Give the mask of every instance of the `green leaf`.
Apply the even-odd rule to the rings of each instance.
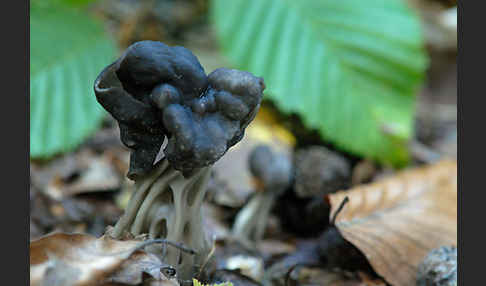
[[[422,82],[428,62],[424,49],[419,20],[410,8],[399,0],[232,0],[211,0],[211,17],[224,52],[232,63],[259,76],[263,76],[267,87],[266,94],[285,112],[294,112],[300,115],[308,126],[318,129],[323,137],[334,143],[339,148],[355,154],[399,165],[408,161],[407,140],[411,137],[415,95],[418,85]]]
[[[70,5],[75,7],[78,6],[83,6],[91,3],[97,1],[95,0],[59,0],[68,5]]]
[[[93,83],[98,73],[113,60],[116,51],[113,42],[105,35],[101,25],[82,11],[52,6],[31,5],[30,16],[30,151],[31,157],[47,157],[59,152],[71,150],[96,129],[106,113],[97,102],[93,90]]]
[[[32,7],[32,5],[41,6],[53,6],[51,5],[58,6],[63,6],[72,8],[75,7],[77,8],[82,7],[97,1],[98,0],[31,0],[30,3]]]

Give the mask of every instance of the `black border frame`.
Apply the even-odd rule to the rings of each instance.
[[[0,113],[1,130],[2,156],[3,161],[0,166],[2,177],[2,185],[3,203],[0,209],[0,215],[3,219],[3,224],[1,236],[5,252],[3,252],[4,270],[1,280],[4,285],[29,285],[29,191],[30,183],[29,160],[29,129],[30,125],[29,114],[29,52],[29,1],[12,1],[5,2],[1,10],[0,23],[2,39],[1,68],[2,89],[3,109]]]

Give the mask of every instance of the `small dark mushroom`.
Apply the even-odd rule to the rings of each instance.
[[[347,159],[337,153],[330,150],[323,146],[311,146],[297,150],[293,159],[295,174],[294,187],[292,192],[287,192],[280,197],[275,209],[275,211],[281,219],[281,224],[282,228],[288,231],[296,233],[299,237],[313,237],[320,234],[328,225],[330,205],[322,198],[327,194],[346,188],[351,184],[351,177],[350,164]]]
[[[351,184],[351,170],[349,162],[343,157],[337,153],[333,152],[322,146],[313,146],[308,148],[297,151],[294,159],[295,169],[295,191],[298,197],[305,198],[320,196],[320,197],[347,187]]]

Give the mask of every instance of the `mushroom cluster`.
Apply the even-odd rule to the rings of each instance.
[[[259,108],[265,86],[262,78],[254,76],[250,73],[231,69],[220,68],[207,75],[196,57],[185,47],[170,47],[162,43],[153,41],[140,41],[128,47],[121,57],[102,71],[95,81],[94,88],[97,100],[119,123],[121,142],[130,149],[130,167],[127,176],[135,181],[135,191],[124,214],[113,229],[112,236],[119,238],[127,231],[134,235],[148,233],[151,238],[161,238],[184,243],[196,251],[195,255],[180,253],[172,249],[152,249],[177,269],[179,280],[190,280],[199,267],[204,264],[211,247],[202,225],[201,206],[210,172],[210,167],[231,147],[242,139],[245,129],[255,116]],[[164,158],[155,162],[165,140]]]

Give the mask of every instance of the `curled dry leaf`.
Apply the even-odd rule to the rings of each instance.
[[[154,255],[145,252],[139,247],[147,243],[137,239],[120,241],[104,236],[97,238],[89,235],[81,234],[53,233],[30,243],[30,285],[61,285],[65,286],[84,285],[110,285],[110,283],[121,283],[127,285],[135,285],[142,282],[142,274],[146,273],[155,280],[168,282],[162,285],[179,285],[174,279],[170,280],[161,275],[161,269],[166,266]]]
[[[349,202],[342,210],[336,220],[336,226],[344,237],[362,251],[376,272],[392,285],[415,285],[417,268],[429,251],[442,245],[457,245],[457,162],[448,160],[424,167],[405,171],[376,183],[354,188],[348,191],[342,191],[328,196],[331,206],[331,215],[335,212],[345,197],[349,196]]]
[[[60,200],[80,194],[98,192],[112,191],[120,188],[124,175],[124,169],[118,165],[129,165],[123,162],[123,157],[129,152],[120,148],[112,148],[99,155],[86,147],[74,153],[67,154],[46,164],[31,162],[30,172],[32,185],[53,199]]]
[[[59,199],[84,193],[87,193],[103,191],[111,191],[120,187],[122,180],[122,174],[118,172],[114,166],[114,161],[112,153],[107,152],[101,155],[97,155],[88,150],[82,150],[76,154],[77,160],[77,168],[68,177],[54,176],[53,177],[46,187],[46,192],[53,198]],[[70,177],[75,177],[75,179],[71,179]]]

